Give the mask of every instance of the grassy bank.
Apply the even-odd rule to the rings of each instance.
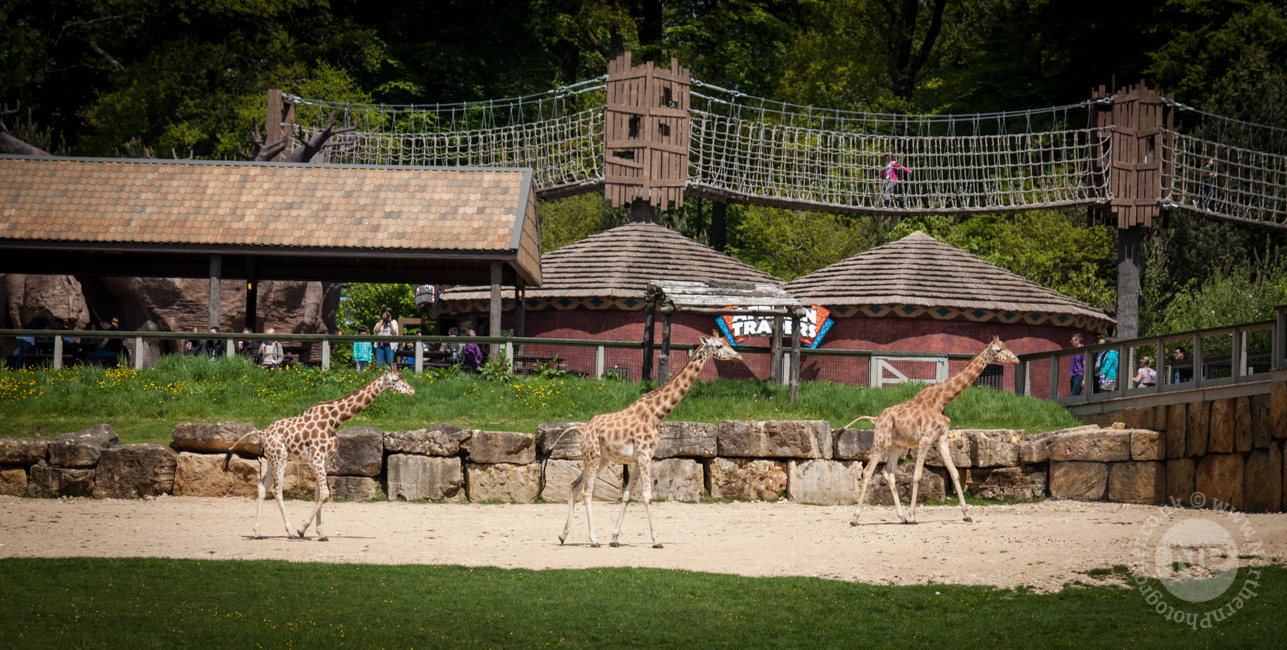
[[[55,436],[102,422],[110,423],[125,442],[168,442],[174,425],[182,422],[245,421],[263,427],[277,419],[298,414],[312,404],[346,395],[376,376],[375,371],[300,369],[267,372],[236,357],[212,362],[193,357],[175,356],[148,370],[85,368],[26,371],[0,371],[0,436]],[[414,396],[383,395],[347,426],[372,426],[387,430],[415,429],[443,422],[484,429],[534,432],[541,422],[576,421],[623,408],[655,386],[651,384],[571,378],[525,378],[493,383],[471,375],[442,376],[405,374],[418,393]],[[839,428],[858,415],[870,415],[913,396],[919,386],[903,385],[876,390],[824,382],[803,382],[798,403],[789,405],[786,389],[766,382],[717,380],[698,383],[668,418],[683,421],[719,422],[726,419],[824,419]],[[987,389],[970,389],[946,409],[956,428],[1014,428],[1040,432],[1078,424],[1060,405]]]
[[[676,648],[956,646],[962,644],[1017,647],[1275,647],[1287,627],[1275,604],[1287,601],[1287,571],[1275,566],[1263,569],[1259,590],[1237,613],[1207,629],[1194,629],[1163,619],[1137,590],[1116,586],[1072,586],[1054,594],[942,585],[891,587],[803,578],[749,578],[674,570],[618,569],[526,571],[485,568],[130,559],[0,560],[0,632],[15,648],[109,647],[519,647],[546,646]],[[1205,612],[1226,605],[1228,594],[1202,605],[1175,601],[1186,611]]]

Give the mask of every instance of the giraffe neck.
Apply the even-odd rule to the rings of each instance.
[[[351,394],[333,402],[340,410],[335,423],[336,428],[350,419],[367,407],[383,390],[382,377],[374,380]]]
[[[987,348],[977,355],[959,372],[942,383],[931,387],[935,390],[925,390],[932,407],[940,412],[976,380],[987,364]]]
[[[654,418],[654,422],[659,422],[667,416],[685,396],[695,382],[706,361],[710,358],[710,354],[705,347],[701,347],[691,356],[680,372],[662,387],[642,397],[636,404],[642,408],[642,412],[647,416]]]

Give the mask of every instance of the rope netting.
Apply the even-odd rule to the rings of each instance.
[[[1211,114],[1176,103],[1191,124],[1184,133],[1174,130],[1168,131],[1166,158],[1171,165],[1172,181],[1169,193],[1162,199],[1166,205],[1212,216],[1287,229],[1287,129],[1252,123]]]
[[[695,81],[692,96],[691,187],[721,195],[825,209],[861,212],[940,213],[1012,210],[1084,204],[1108,200],[1108,176],[1094,171],[1110,167],[1109,139],[1103,130],[1089,127],[1091,102],[1027,111],[964,115],[902,115],[826,110],[746,96]]]
[[[604,77],[535,95],[480,102],[422,105],[361,104],[332,102],[287,96],[296,106],[295,127],[301,136],[311,138],[324,129],[331,119],[337,128],[354,126],[356,130],[336,135],[313,160],[320,162],[395,165],[452,166],[505,166],[533,168],[537,192],[553,192],[602,182],[603,110]]]

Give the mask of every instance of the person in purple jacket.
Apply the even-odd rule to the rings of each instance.
[[[1084,374],[1084,353],[1072,356],[1069,372],[1071,392],[1072,396],[1077,396],[1082,393]],[[1073,347],[1083,347],[1083,336],[1079,333],[1074,333],[1071,340]]]

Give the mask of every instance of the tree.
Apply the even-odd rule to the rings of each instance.
[[[412,316],[417,312],[414,302],[414,287],[406,284],[379,284],[353,283],[344,285],[337,321],[340,331],[355,334],[360,326],[370,327],[380,319],[382,310],[387,307],[392,310],[394,319]]]
[[[863,218],[842,216],[828,213],[814,213],[757,206],[745,206],[735,230],[736,243],[731,243],[728,250],[732,256],[778,278],[790,280],[851,256],[867,247],[870,241],[863,238],[865,224]]]

